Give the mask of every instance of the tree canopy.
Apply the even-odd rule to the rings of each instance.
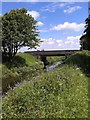
[[[7,13],[3,16],[2,17],[2,48],[1,46],[2,54],[2,60],[7,60],[11,61],[16,54],[19,49],[24,46],[28,46],[30,48],[36,48],[36,46],[38,46],[40,42],[40,39],[38,37],[37,27],[36,25],[37,21],[35,20],[34,19],[31,15],[27,14],[27,10],[23,8],[24,9],[20,9],[12,10],[8,13]]]
[[[88,18],[86,18],[85,23],[86,24],[85,27],[84,33],[81,37],[80,39],[81,49],[90,50],[90,14]]]

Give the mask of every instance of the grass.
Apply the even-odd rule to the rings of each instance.
[[[16,83],[26,80],[30,80],[30,78],[37,75],[43,68],[43,63],[37,60],[36,58],[29,54],[23,53],[18,53],[16,57],[15,58],[12,63],[8,63],[8,62],[4,64],[2,64],[2,74],[3,72],[2,81],[2,87],[3,93],[7,91],[9,89],[15,86]]]
[[[49,62],[49,65],[51,65],[57,62],[64,60],[66,58],[63,56],[56,56],[52,57],[47,57],[47,61]]]
[[[3,120],[8,119],[13,118],[11,119],[17,118],[21,119],[36,118],[81,118],[88,118],[88,102],[89,98],[88,87],[90,76],[89,78],[90,72],[89,73],[90,65],[90,51],[82,51],[84,52],[79,52],[69,58],[68,59],[65,64],[51,71],[45,73],[41,73],[39,76],[35,77],[29,82],[28,83],[24,82],[25,83],[17,88],[12,89],[14,90],[9,90],[9,92],[4,96],[3,101],[3,106],[2,104],[3,110]],[[85,61],[85,65],[83,64]]]
[[[37,61],[39,60],[30,54],[28,53],[18,53],[13,60],[13,62],[9,64],[8,62],[5,64],[7,67],[11,69],[12,68],[17,67],[17,68],[25,66],[34,67],[36,67],[34,66],[38,64],[38,63],[42,65],[43,64],[39,61]],[[39,67],[40,67],[40,66],[39,65]]]

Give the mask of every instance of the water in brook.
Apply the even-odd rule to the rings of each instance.
[[[58,62],[50,66],[46,66],[46,71],[48,71],[52,70],[62,64],[64,63],[61,61],[59,62]]]
[[[50,66],[46,66],[45,72],[46,70],[46,72],[52,70],[60,65],[61,65],[65,62],[62,61],[58,61],[60,62],[57,62]],[[14,88],[18,87],[27,82],[30,82],[30,80],[26,80],[19,82],[15,84]]]

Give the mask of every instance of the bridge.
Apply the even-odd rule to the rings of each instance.
[[[24,53],[29,53],[35,56],[39,59],[44,63],[44,69],[46,69],[46,67],[48,64],[49,63],[46,58],[48,56],[65,56],[65,59],[70,55],[74,53],[74,52],[81,51],[79,50],[50,50],[46,51],[42,50],[44,51],[27,51]]]
[[[39,57],[37,56],[42,56],[40,57],[45,56],[43,57],[50,56],[66,56],[71,54],[77,51],[81,51],[79,50],[45,50],[47,51],[41,50],[43,51],[27,51],[24,53],[29,53],[33,55]]]

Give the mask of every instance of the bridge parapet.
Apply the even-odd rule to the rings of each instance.
[[[50,51],[28,51],[24,53],[29,53],[35,56],[64,56],[72,54],[74,52],[79,51],[81,50],[54,50]]]
[[[55,50],[51,51],[28,51],[24,53],[29,53],[35,56],[44,63],[44,70],[48,64],[48,62],[46,58],[48,56],[65,56],[65,59],[70,55],[75,52],[77,51],[81,51],[79,50]]]

